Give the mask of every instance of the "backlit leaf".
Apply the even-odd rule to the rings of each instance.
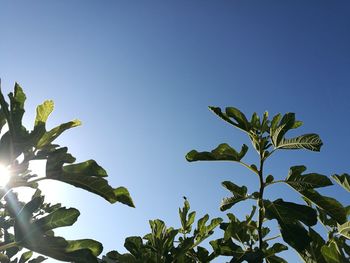
[[[245,144],[242,147],[240,152],[238,152],[227,144],[223,143],[225,144],[221,144],[216,148],[210,152],[198,152],[195,150],[190,151],[186,156],[187,161],[191,162],[196,161],[235,161],[237,162],[241,160],[247,152],[248,148]]]
[[[336,182],[349,192],[350,192],[350,176],[349,174],[345,174],[339,175],[336,174],[331,176]]]

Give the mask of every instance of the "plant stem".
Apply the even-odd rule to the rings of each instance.
[[[260,183],[259,196],[258,201],[259,213],[258,217],[259,217],[258,227],[259,245],[259,249],[262,250],[263,241],[262,228],[262,227],[264,216],[263,196],[264,192],[265,185],[263,176],[263,172],[264,160],[262,157],[262,154],[260,154],[260,160],[259,177]]]
[[[12,243],[8,243],[4,245],[0,246],[0,251],[3,251],[7,249],[18,245],[17,244],[16,242],[10,242]]]

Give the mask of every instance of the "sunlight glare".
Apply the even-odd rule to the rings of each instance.
[[[5,166],[0,164],[0,187],[2,187],[6,186],[10,179],[10,171]]]

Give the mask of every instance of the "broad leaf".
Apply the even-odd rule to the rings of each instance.
[[[273,119],[271,123],[270,132],[271,139],[273,144],[277,149],[284,136],[289,130],[295,128],[295,124],[296,122],[294,113],[286,113],[282,118],[280,122],[280,115],[276,115]]]
[[[345,174],[339,175],[336,174],[331,176],[336,182],[349,192],[350,192],[350,176],[349,174]]]
[[[297,137],[288,139],[282,138],[276,146],[276,148],[281,149],[305,149],[313,151],[320,151],[320,149],[323,144],[320,138],[317,134],[306,134]]]
[[[91,239],[89,243],[85,240],[80,240],[68,241],[61,237],[43,236],[43,237],[35,239],[35,241],[21,243],[21,245],[31,250],[55,259],[67,262],[84,263],[98,263],[96,255],[96,248],[99,247],[98,251],[102,251],[102,245],[98,242]],[[85,245],[77,245],[80,242]]]
[[[306,199],[325,211],[329,216],[335,220],[340,224],[342,224],[346,222],[346,211],[342,204],[340,203],[335,199],[330,197],[324,196],[320,194],[316,191],[311,189],[302,191],[299,191],[296,189],[299,193],[303,195]]]
[[[240,187],[233,183],[229,181],[225,181],[221,183],[225,188],[229,190],[233,195],[232,197],[224,198],[221,203],[220,208],[221,211],[224,211],[230,208],[235,204],[239,202],[247,199],[251,197],[248,195],[247,194],[247,187],[245,186]]]
[[[44,232],[57,228],[61,227],[70,226],[74,224],[77,220],[80,214],[79,210],[78,210],[74,208],[58,208],[58,209],[54,211],[48,215],[41,218],[33,222],[33,228],[37,228]]]
[[[331,241],[328,245],[324,245],[321,249],[321,252],[327,263],[336,263],[345,262],[343,259],[343,258],[340,253],[339,249],[337,245],[334,241]]]
[[[327,176],[315,173],[303,174],[302,173],[306,170],[306,166],[294,166],[290,168],[290,170],[288,176],[285,181],[288,184],[298,191],[300,191],[332,185],[331,181]]]
[[[216,148],[210,152],[198,152],[195,150],[190,151],[186,156],[186,160],[190,162],[197,161],[234,161],[239,162],[245,155],[248,149],[248,147],[244,144],[242,147],[240,152],[238,152],[227,144],[223,143],[225,144],[221,144]]]
[[[305,229],[299,222],[291,223],[287,223],[279,222],[280,227],[283,240],[299,252],[303,251],[307,248],[311,241],[310,236],[309,238],[308,233]]]
[[[317,214],[315,210],[310,207],[303,205],[283,201],[282,199],[278,199],[273,202],[268,201],[264,199],[264,205],[266,212],[266,217],[269,219],[276,219],[280,223],[286,223],[284,224],[292,223],[296,221],[300,221],[309,226],[314,226],[317,222]]]
[[[250,128],[250,124],[245,116],[242,112],[237,109],[233,107],[230,107],[226,108],[226,113],[223,113],[219,107],[215,107],[209,106],[209,109],[215,113],[218,116],[225,121],[238,128],[244,131],[245,132],[249,132]]]
[[[96,194],[102,197],[111,203],[119,202],[134,207],[133,202],[127,189],[123,187],[119,187],[115,189],[111,187],[106,179],[104,179],[107,175],[104,169],[98,165],[95,161],[91,160],[81,163],[63,166],[63,164],[68,162],[72,163],[75,159],[71,155],[67,154],[67,148],[61,148],[49,153],[48,154],[46,169],[46,174],[47,178],[61,181]]]

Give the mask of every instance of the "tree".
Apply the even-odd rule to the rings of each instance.
[[[49,179],[60,181],[91,192],[100,196],[110,203],[120,202],[129,206],[133,207],[134,205],[127,189],[123,187],[114,188],[108,184],[106,171],[93,160],[89,160],[81,163],[75,163],[75,158],[68,152],[68,148],[54,144],[55,139],[60,136],[63,132],[81,124],[78,120],[69,121],[46,131],[46,122],[54,107],[53,101],[46,101],[37,107],[33,130],[29,131],[22,125],[22,118],[25,112],[24,107],[26,96],[20,86],[16,82],[14,92],[9,94],[9,105],[6,101],[0,89],[0,131],[2,135],[0,141],[0,164],[5,167],[11,175],[9,182],[0,188],[0,262],[23,263],[28,261],[32,263],[41,262],[47,258],[41,256],[31,259],[33,252],[49,257],[68,262],[82,262],[95,263],[99,261],[97,257],[102,251],[102,244],[92,239],[67,240],[54,234],[54,229],[66,226],[70,226],[75,223],[80,213],[77,209],[64,207],[60,204],[46,204],[38,186],[39,181]],[[30,162],[35,160],[42,160],[46,162],[46,172],[44,178],[34,174],[28,169]],[[36,190],[30,201],[19,200],[15,190],[19,187],[29,187]],[[26,251],[22,252],[23,247]]]
[[[224,238],[210,242],[217,254],[222,255],[232,256],[231,262],[264,262],[287,262],[276,254],[289,248],[283,244],[270,242],[275,238],[267,236],[271,230],[263,225],[266,220],[277,220],[282,238],[288,245],[295,249],[305,262],[349,262],[350,247],[346,240],[350,238],[349,233],[349,207],[345,208],[340,202],[333,198],[322,195],[314,189],[333,185],[332,181],[327,176],[316,173],[305,173],[306,167],[302,165],[291,167],[289,173],[286,178],[277,180],[271,175],[265,175],[264,164],[271,155],[280,150],[291,150],[304,149],[312,151],[319,151],[323,143],[317,134],[312,133],[290,138],[285,137],[288,131],[300,127],[303,122],[295,120],[295,113],[277,114],[270,121],[266,111],[261,119],[255,112],[249,121],[241,111],[233,107],[227,107],[224,113],[219,107],[209,107],[218,117],[247,134],[259,157],[258,164],[248,164],[242,161],[248,150],[248,146],[244,144],[239,152],[227,144],[221,144],[210,152],[200,152],[193,150],[186,155],[187,161],[229,161],[239,163],[256,175],[260,186],[257,190],[249,193],[246,186],[240,186],[227,180],[221,184],[233,195],[223,199],[220,207],[221,211],[226,211],[239,202],[250,199],[256,200],[258,213],[255,220],[253,219],[256,209],[254,205],[251,213],[243,222],[232,214],[228,214],[229,222],[221,224],[221,228],[225,231]],[[302,204],[286,201],[281,198],[272,201],[265,199],[264,193],[270,186],[283,182],[300,194],[306,204]],[[318,219],[328,228],[328,239],[327,243],[314,229]],[[350,175],[344,174],[340,175],[332,175],[334,180],[349,191]]]
[[[131,253],[121,254],[116,251],[107,253],[106,262],[136,263],[141,262],[153,263],[164,262],[209,262],[218,256],[227,256],[231,258],[229,263],[238,263],[242,262],[255,263],[264,261],[269,263],[288,262],[275,254],[292,247],[306,263],[326,263],[349,262],[350,250],[349,242],[350,236],[350,223],[348,219],[350,212],[350,207],[345,207],[334,198],[322,195],[314,189],[329,186],[333,184],[329,177],[316,173],[305,173],[306,167],[302,165],[291,167],[286,178],[275,179],[270,173],[267,177],[263,166],[269,157],[280,150],[291,150],[304,149],[312,151],[321,151],[322,141],[318,135],[312,133],[290,138],[285,137],[288,131],[300,127],[303,122],[295,120],[295,113],[277,114],[270,120],[267,112],[260,118],[255,112],[249,121],[241,111],[233,107],[228,107],[223,113],[219,107],[210,107],[210,110],[226,122],[247,134],[249,139],[259,158],[257,164],[247,164],[243,160],[248,150],[248,146],[243,144],[240,150],[236,150],[226,143],[221,144],[211,151],[199,152],[195,150],[190,151],[186,156],[187,161],[191,162],[200,161],[226,161],[238,163],[242,165],[255,175],[259,183],[259,189],[249,191],[247,186],[240,186],[230,181],[221,183],[232,195],[223,199],[220,206],[220,211],[226,211],[239,202],[247,200],[255,200],[257,205],[252,207],[251,213],[242,220],[232,213],[227,214],[228,222],[224,222],[221,218],[214,218],[215,224],[210,224],[210,234],[218,224],[224,232],[224,237],[209,241],[213,252],[196,245],[196,233],[201,231],[195,230],[193,236],[174,238],[179,234],[185,232],[186,227],[194,222],[194,211],[186,217],[189,210],[189,205],[186,199],[183,209],[179,211],[181,222],[181,228],[166,228],[164,222],[158,220],[150,221],[152,232],[144,237],[144,243],[141,237],[128,237],[125,242],[125,248]],[[296,203],[279,198],[275,200],[267,200],[263,194],[272,186],[279,183],[286,184],[301,195],[304,204]],[[346,174],[332,176],[333,180],[350,192],[350,176]],[[280,235],[271,237],[269,228],[264,225],[264,221],[276,220],[280,230]],[[318,233],[314,227],[318,221],[326,227],[327,233]],[[199,219],[197,229],[201,229],[203,219]],[[281,236],[285,244],[275,242]]]

